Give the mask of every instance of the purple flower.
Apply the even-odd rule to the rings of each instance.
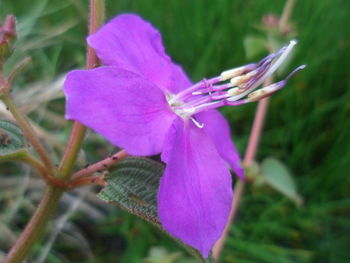
[[[244,173],[240,165],[239,155],[231,140],[229,125],[216,108],[226,105],[237,105],[253,101],[270,94],[283,87],[286,80],[277,83],[252,93],[252,91],[277,69],[295,44],[295,42],[255,64],[252,64],[223,72],[220,76],[205,80],[193,85],[180,66],[174,64],[164,50],[160,34],[151,24],[132,14],[125,14],[114,18],[96,33],[88,38],[89,45],[93,47],[105,66],[90,70],[76,70],[69,73],[64,85],[64,90],[66,97],[66,118],[79,121],[103,136],[113,144],[125,149],[130,155],[145,156],[161,153],[161,158],[167,165],[160,183],[158,195],[158,214],[163,227],[174,236],[197,249],[206,257],[214,244],[219,238],[227,222],[232,201],[231,175],[228,164],[241,179]]]

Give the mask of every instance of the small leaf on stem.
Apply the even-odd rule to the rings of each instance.
[[[265,38],[260,36],[255,36],[251,35],[244,38],[244,48],[247,60],[248,59],[253,59],[262,54],[266,51],[267,42]]]
[[[278,160],[273,158],[266,158],[262,163],[261,167],[263,180],[264,182],[276,190],[280,192],[289,198],[299,206],[302,204],[302,197],[298,194],[296,184],[291,174],[285,165]]]

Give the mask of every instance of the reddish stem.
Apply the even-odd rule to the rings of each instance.
[[[246,152],[243,162],[244,166],[248,167],[249,166],[250,166],[255,158],[256,153],[261,136],[263,126],[267,110],[269,99],[270,98],[266,98],[259,101],[256,112],[253,125]],[[265,82],[264,86],[267,86],[271,84],[271,80],[269,80]]]
[[[78,180],[84,177],[86,177],[94,173],[108,169],[110,166],[119,161],[125,158],[129,155],[123,150],[122,150],[117,153],[116,153],[105,159],[89,166],[73,174],[72,179],[72,181]]]
[[[66,187],[70,189],[80,187],[86,185],[94,185],[107,186],[107,184],[105,180],[105,178],[108,173],[108,172],[104,171],[103,174],[96,176],[91,176],[87,177],[79,178],[75,180],[71,180]]]
[[[5,258],[3,263],[13,263],[22,262],[26,256],[43,234],[47,224],[57,205],[64,191],[63,189],[49,185],[46,189],[45,193],[38,207],[18,239]],[[68,179],[71,175],[71,171],[75,162],[83,141],[85,129],[83,125],[75,122],[69,142],[59,168],[57,177],[60,179]],[[89,34],[95,33],[103,18],[104,0],[90,0],[90,13]],[[89,69],[98,64],[97,58],[90,47],[88,49],[87,68]],[[43,162],[50,168],[49,162],[48,164],[45,158]]]
[[[62,179],[68,179],[75,163],[83,142],[86,129],[87,128],[76,120],[73,124],[73,126],[71,134],[59,168],[59,177]],[[89,35],[94,34],[102,24],[104,20],[104,0],[90,0],[90,4]],[[99,60],[94,50],[88,45],[87,52],[86,69],[90,69],[94,68],[99,65]]]
[[[243,166],[247,167],[251,165],[255,157],[257,149],[261,136],[268,104],[269,98],[266,98],[259,101],[256,112],[248,144],[245,156],[243,162]],[[226,238],[228,234],[230,227],[238,209],[241,197],[244,191],[245,183],[244,181],[238,181],[234,189],[234,195],[231,210],[228,221],[228,223],[225,228],[221,237],[214,246],[212,251],[214,260],[217,260],[224,246]],[[265,81],[264,86],[268,86],[272,83],[272,79],[270,78]]]

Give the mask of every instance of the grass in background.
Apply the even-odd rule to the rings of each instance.
[[[272,97],[258,156],[258,161],[268,156],[273,156],[283,161],[294,174],[300,192],[304,199],[304,205],[298,209],[287,199],[267,187],[261,189],[249,185],[242,201],[236,222],[232,229],[223,253],[222,262],[253,263],[269,263],[314,262],[345,263],[350,262],[350,196],[350,153],[349,149],[350,113],[350,80],[348,72],[350,68],[350,29],[347,25],[350,14],[350,2],[345,0],[297,1],[291,18],[297,32],[298,46],[289,68],[305,63],[309,66],[293,78],[285,89]],[[151,21],[162,33],[165,46],[175,61],[181,64],[194,81],[213,76],[226,69],[246,63],[243,41],[246,36],[258,33],[257,29],[263,15],[271,13],[280,14],[285,1],[251,0],[244,1],[232,0],[166,0],[152,0],[134,1],[107,1],[107,18],[122,12],[134,12]],[[85,55],[86,14],[87,6],[84,0],[66,0],[58,1],[38,0],[31,2],[15,0],[0,2],[0,16],[10,12],[18,16],[20,35],[16,53],[8,67],[25,54],[33,57],[32,66],[17,80],[15,93],[22,97],[23,104],[36,104],[35,96],[29,96],[34,87],[40,86],[37,92],[47,92],[53,89],[53,80],[72,69],[83,66]],[[107,207],[92,198],[84,203],[90,208],[79,213],[68,225],[65,232],[57,241],[50,252],[46,262],[61,262],[66,260],[90,262],[141,262],[153,246],[163,246],[173,253],[180,249],[171,241],[142,222],[114,208]],[[55,116],[63,116],[64,102],[61,92],[45,97],[44,105],[31,110],[31,118],[46,131],[58,138],[58,144],[64,142],[70,131],[63,123],[50,121],[49,112]],[[247,143],[256,104],[222,110],[232,125],[234,138],[242,155]],[[12,223],[7,222],[9,231],[16,232],[23,227],[30,204],[23,202],[23,195],[32,193],[29,186],[25,190],[13,193],[10,200],[17,200],[21,205]],[[84,147],[89,161],[93,161],[113,150],[105,141],[91,133]],[[24,172],[4,163],[1,167],[1,180],[5,180],[6,173],[12,173],[11,178]],[[89,245],[74,248],[79,242],[64,243],[73,239],[88,241]],[[80,213],[88,215],[91,221],[78,217]],[[40,245],[35,253],[40,254],[43,249]],[[14,208],[6,203],[7,212]],[[182,257],[182,262],[189,262],[187,258]],[[100,222],[97,228],[94,220]],[[1,195],[2,202],[7,198]],[[12,185],[9,189],[18,189]]]

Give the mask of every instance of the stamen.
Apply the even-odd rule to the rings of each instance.
[[[195,108],[194,114],[196,114],[200,112],[218,108],[224,106],[236,106],[252,102],[247,99],[240,100],[238,101],[234,101],[232,102],[225,99],[226,100],[221,100],[214,102],[203,104],[200,105]]]
[[[297,72],[305,68],[306,66],[307,65],[302,65],[296,68],[287,76],[285,80],[287,81]]]
[[[285,60],[292,50],[297,43],[297,41],[295,40],[291,40],[290,43],[285,50],[277,60],[261,79],[257,82],[260,83],[256,86],[258,86],[263,83],[266,79],[276,71]]]
[[[257,66],[257,64],[249,64],[244,66],[243,66],[236,68],[235,68],[228,70],[225,71],[220,74],[221,81],[225,81],[227,80],[243,74],[250,71],[255,69]]]
[[[200,129],[204,127],[204,123],[201,123],[201,124],[196,120],[194,119],[196,118],[191,117],[192,122],[199,128],[200,128]]]
[[[259,86],[271,75],[276,71],[279,66],[283,63],[286,58],[290,53],[293,48],[296,44],[297,42],[294,40],[293,39],[287,47],[286,47],[284,51],[274,64],[266,71],[266,73],[258,79],[257,80],[254,84],[241,94],[234,96],[228,99],[230,101],[234,101],[244,97],[245,96],[255,89],[255,88]]]
[[[231,97],[239,94],[243,92],[243,91],[245,91],[240,88],[234,87],[236,88],[232,88],[227,91],[227,94]]]
[[[208,84],[211,85],[212,85],[221,81],[220,78],[221,77],[215,77],[208,80],[202,81],[201,81],[190,87],[178,93],[170,99],[168,103],[171,105],[173,102],[178,101],[183,101],[187,99],[188,97],[192,95],[192,93],[197,91],[203,88],[206,88]]]
[[[168,96],[167,99],[170,106],[176,114],[185,119],[191,119],[197,127],[202,128],[204,124],[200,123],[192,116],[200,112],[224,106],[236,106],[259,100],[274,93],[286,85],[287,81],[298,71],[306,67],[304,65],[300,66],[294,70],[283,80],[262,88],[254,92],[253,91],[259,86],[280,67],[296,44],[296,40],[291,40],[289,45],[282,48],[277,52],[269,55],[257,63],[251,64],[222,72],[220,76],[209,79],[204,79],[198,83],[182,91],[175,95]]]
[[[307,66],[305,65],[301,65],[295,69],[283,80],[272,84],[268,86],[262,88],[253,92],[248,95],[248,100],[253,101],[257,101],[261,99],[269,96],[276,92],[285,86],[287,82],[294,74],[300,70],[305,68]]]
[[[283,80],[278,82],[277,82],[263,88],[257,90],[253,92],[248,95],[248,100],[252,101],[257,101],[269,96],[281,89],[281,88],[285,86],[286,82],[287,81]]]
[[[230,80],[231,85],[234,86],[239,86],[246,83],[247,82],[253,78],[258,72],[259,71],[255,70],[244,75],[235,77]]]

